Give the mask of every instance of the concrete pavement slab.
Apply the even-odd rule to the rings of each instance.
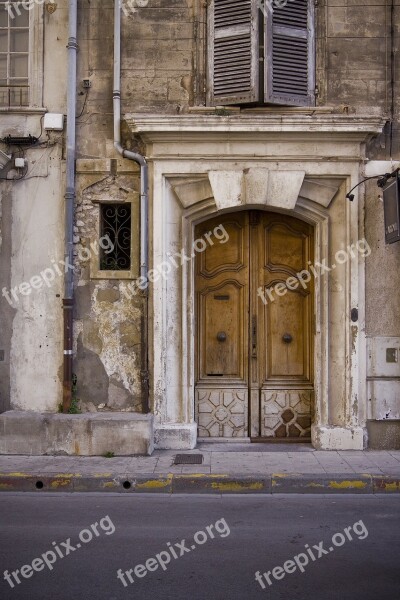
[[[199,447],[194,451],[157,451],[150,457],[107,457],[27,456],[0,456],[0,491],[33,491],[40,493],[44,491],[117,491],[123,493],[141,492],[184,493],[244,493],[331,493],[331,485],[335,493],[347,493],[351,490],[356,493],[400,493],[400,451],[393,455],[386,451],[352,451],[340,452],[302,451],[280,444],[280,448],[267,451],[271,446],[260,444],[262,451],[254,451],[255,444],[202,444],[204,460],[201,465],[173,465],[176,453],[192,454],[199,453]]]

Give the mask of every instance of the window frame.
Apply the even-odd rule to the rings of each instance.
[[[8,104],[0,105],[0,112],[30,112],[43,111],[43,87],[44,51],[43,47],[44,37],[44,3],[34,2],[29,10],[22,7],[22,10],[28,10],[29,14],[29,37],[28,76],[29,98],[29,104],[22,106],[9,106]]]
[[[101,238],[101,205],[110,205],[131,204],[131,264],[129,270],[106,270],[100,269],[100,257],[101,259],[100,248],[98,253],[92,251],[90,254],[90,279],[97,279],[132,280],[139,278],[140,270],[139,259],[140,209],[139,194],[131,191],[126,199],[122,198],[109,200],[106,199],[92,200],[93,203],[97,205],[97,214],[96,237],[92,237],[90,241],[91,248],[99,247],[99,241]]]

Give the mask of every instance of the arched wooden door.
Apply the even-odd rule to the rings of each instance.
[[[196,368],[195,409],[200,437],[226,438],[235,437],[248,437],[275,440],[309,439],[313,412],[313,281],[310,269],[313,259],[313,230],[310,225],[295,218],[284,215],[259,211],[244,211],[217,217],[196,226],[196,239],[203,237],[208,242],[205,250],[196,256]],[[229,236],[229,240],[222,244],[208,234],[221,224]]]

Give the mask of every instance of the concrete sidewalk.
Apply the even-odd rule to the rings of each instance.
[[[103,457],[17,456],[0,456],[0,491],[87,491],[184,493],[400,493],[400,451],[318,451],[304,444],[201,443],[194,451],[172,451],[158,450],[150,457],[123,457],[107,458]],[[202,465],[174,465],[176,454],[203,454]]]

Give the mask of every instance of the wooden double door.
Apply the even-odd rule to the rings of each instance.
[[[245,211],[216,217],[196,227],[196,239],[203,238],[207,243],[197,245],[206,249],[197,254],[195,274],[196,290],[196,369],[195,408],[199,437],[227,438],[236,437],[250,437],[255,439],[290,440],[309,439],[313,412],[313,325],[314,321],[312,265],[313,259],[313,228],[308,224],[290,216],[260,211]]]

